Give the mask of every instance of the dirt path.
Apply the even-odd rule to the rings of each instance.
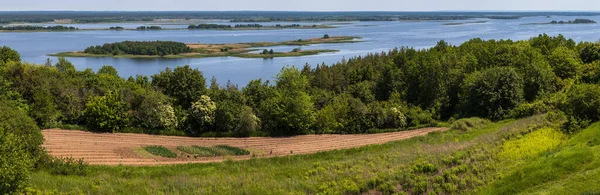
[[[376,134],[348,135],[307,135],[285,138],[254,137],[250,138],[198,138],[119,133],[110,134],[106,133],[93,133],[80,131],[53,129],[42,131],[45,139],[43,146],[52,156],[82,158],[90,164],[111,165],[153,165],[176,164],[195,163],[218,162],[227,159],[241,160],[251,158],[251,155],[234,157],[188,158],[184,155],[175,159],[170,159],[145,155],[138,149],[144,146],[155,145],[161,145],[176,151],[176,147],[184,145],[212,146],[217,145],[228,145],[247,149],[257,157],[267,157],[314,153],[322,151],[351,148],[374,144],[381,144],[396,140],[400,140],[423,135],[435,131],[444,131],[448,128],[426,128],[400,132]]]

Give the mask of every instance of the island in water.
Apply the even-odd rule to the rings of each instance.
[[[54,26],[32,25],[6,26],[0,26],[0,32],[38,32],[61,31],[69,31],[92,30],[269,30],[292,29],[316,29],[333,28],[337,28],[337,26],[316,24],[308,25],[293,24],[285,25],[278,24],[274,25],[248,24],[224,25],[226,24],[201,24],[197,25],[190,25],[186,28],[163,28],[160,26],[155,25],[149,26],[141,26],[134,28],[125,28],[121,26],[114,26],[107,28],[97,28],[81,29],[71,26],[64,26],[60,25]]]
[[[24,31],[72,31],[79,30],[79,29],[72,26],[63,26],[60,25],[56,26],[0,26],[0,32],[5,32]]]
[[[574,19],[576,20],[568,21],[558,21],[554,20],[550,22],[542,23],[528,23],[524,25],[532,25],[549,24],[596,24],[597,22],[593,20],[587,19]]]
[[[473,21],[469,22],[457,22],[445,23],[442,25],[451,26],[463,25],[470,24],[481,24],[489,22],[487,21]]]
[[[346,43],[350,43],[361,42],[360,37],[350,36],[330,36],[326,34],[322,37],[303,40],[304,39],[300,39],[292,41],[274,42],[238,43],[234,44],[208,44],[196,43],[188,44],[170,41],[127,41],[87,47],[84,51],[65,52],[54,54],[49,54],[49,56],[68,57],[103,57],[126,58],[192,58],[215,57],[227,56],[247,58],[263,58],[286,57],[314,55],[329,52],[337,52],[340,50],[303,50],[300,48],[296,48],[291,51],[285,52],[277,52],[272,49],[264,49],[259,53],[250,53],[261,50],[256,48],[272,47],[277,46],[301,46],[315,44]]]
[[[335,26],[327,25],[315,25],[317,24],[309,25],[291,24],[287,25],[283,25],[279,24],[273,25],[250,24],[238,24],[234,25],[220,24],[200,24],[198,25],[189,25],[187,29],[216,30],[265,30],[288,29],[309,29],[332,28],[336,28]]]

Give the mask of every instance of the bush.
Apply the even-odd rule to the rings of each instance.
[[[564,107],[568,115],[573,116],[579,119],[587,120],[596,121],[600,120],[600,86],[591,84],[583,84],[581,85],[575,85],[568,93],[566,105]]]
[[[43,168],[52,174],[59,175],[74,175],[83,176],[87,175],[88,171],[88,164],[83,161],[83,159],[75,159],[71,157],[62,158],[58,157],[50,157],[46,163],[45,163]]]
[[[327,34],[326,34],[322,37],[325,39],[327,39],[331,37]]]
[[[143,147],[146,151],[154,155],[169,158],[176,158],[178,155],[170,150],[162,146],[145,146],[147,147]]]
[[[477,118],[478,117],[474,117],[470,118],[462,119],[456,121],[452,123],[451,128],[454,129],[458,130],[467,131],[474,129],[479,129],[484,127],[491,123],[489,120],[485,119]]]
[[[120,98],[118,93],[110,92],[104,96],[97,96],[89,98],[86,104],[86,108],[84,112],[85,122],[87,126],[90,130],[104,132],[117,132],[124,129],[129,125],[130,117],[128,111],[128,104],[121,102]]]
[[[32,156],[27,152],[27,148],[24,142],[17,136],[11,133],[7,132],[1,127],[0,128],[0,194],[11,194],[23,190],[27,183],[30,171],[33,168],[34,162],[31,158]]]
[[[0,129],[3,129],[5,131],[0,131],[0,137],[7,136],[9,133],[14,135],[23,146],[31,159],[36,164],[39,158],[46,155],[41,146],[43,142],[43,137],[41,133],[40,128],[36,125],[35,121],[31,118],[24,112],[15,107],[7,101],[0,100]]]

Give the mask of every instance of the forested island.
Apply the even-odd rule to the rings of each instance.
[[[125,54],[132,55],[156,55],[158,56],[173,55],[192,52],[192,49],[183,43],[168,41],[153,41],[149,42],[129,41],[114,43],[88,47],[88,48],[83,51],[87,54],[102,55],[121,55]]]
[[[596,24],[597,22],[593,20],[587,19],[574,19],[576,20],[568,21],[558,21],[554,20],[550,22],[544,23],[530,23],[525,25],[546,24],[552,25],[557,24]]]
[[[249,58],[264,58],[283,57],[313,55],[326,52],[336,52],[339,50],[302,50],[298,48],[288,52],[275,52],[273,51],[265,53],[248,53],[257,50],[251,48],[262,47],[270,47],[286,45],[291,46],[300,46],[313,44],[336,43],[350,43],[359,42],[358,37],[346,36],[330,36],[326,34],[323,37],[303,40],[301,39],[292,41],[276,42],[241,43],[233,44],[186,44],[178,42],[166,41],[128,41],[88,47],[88,48],[81,52],[66,52],[55,54],[50,54],[51,56],[70,57],[105,57],[128,58],[197,58],[208,57],[229,56]]]
[[[302,25],[298,24],[284,25],[279,24],[266,26],[259,24],[238,24],[234,25],[214,24],[201,24],[197,25],[189,25],[187,29],[192,29],[215,30],[263,30],[284,29],[288,29],[292,28],[299,29],[305,29],[326,28],[335,28],[334,26],[324,25]]]
[[[463,25],[468,24],[481,24],[489,22],[487,21],[473,21],[469,22],[457,22],[445,23],[442,25],[451,26]]]
[[[79,30],[78,28],[58,25],[59,26],[0,26],[0,31],[70,31]]]

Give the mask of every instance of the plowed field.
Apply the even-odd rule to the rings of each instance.
[[[315,153],[322,151],[351,148],[374,144],[381,144],[423,135],[435,131],[444,131],[448,128],[425,128],[416,130],[388,133],[352,135],[309,135],[281,138],[260,137],[244,138],[198,138],[119,133],[95,133],[80,131],[52,129],[42,131],[45,139],[43,146],[52,156],[82,158],[89,164],[110,165],[158,165],[173,164],[219,162],[228,159],[239,160],[248,159],[252,157],[268,157]],[[209,157],[193,158],[176,150],[177,146],[192,146],[190,145],[204,146],[227,145],[246,149],[250,151],[252,155],[229,157]],[[164,146],[181,155],[177,158],[171,159],[153,156],[143,151],[142,146],[159,145]]]

